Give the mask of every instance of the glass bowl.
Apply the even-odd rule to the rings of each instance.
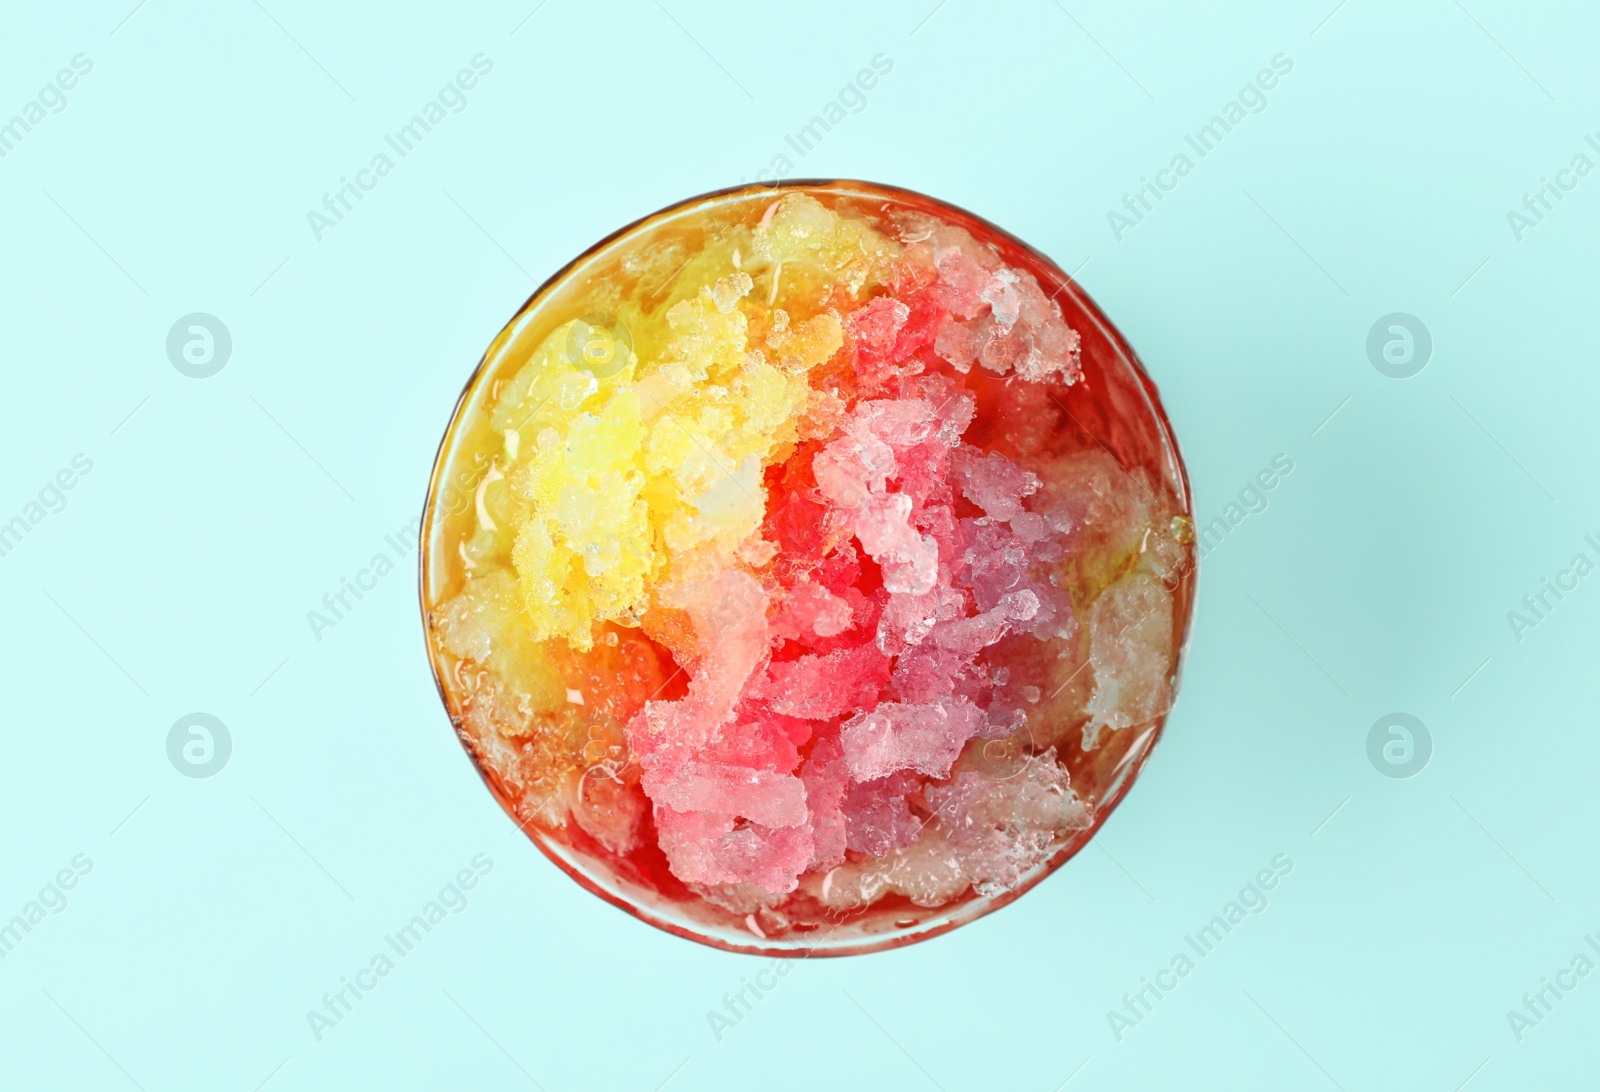
[[[619,857],[572,821],[556,826],[528,807],[485,756],[495,742],[480,739],[463,713],[463,663],[440,647],[437,610],[466,579],[458,544],[475,519],[474,496],[490,469],[502,438],[486,425],[487,407],[545,337],[564,322],[594,312],[592,293],[634,256],[728,223],[754,223],[782,194],[805,191],[837,207],[877,214],[894,211],[926,214],[961,227],[994,250],[1007,266],[1031,273],[1079,335],[1083,379],[1051,394],[1060,411],[1053,435],[1059,451],[1103,450],[1131,477],[1139,474],[1173,514],[1170,529],[1181,559],[1162,576],[1173,605],[1169,680],[1174,696],[1192,611],[1195,583],[1192,505],[1185,470],[1156,389],[1131,347],[1079,285],[1039,251],[972,213],[912,191],[858,180],[806,180],[728,189],[685,200],[632,223],[597,243],[542,284],[491,342],[459,398],[438,451],[427,493],[420,543],[420,594],[429,657],[441,698],[464,748],[500,805],[549,859],[589,891],[659,929],[722,949],[771,956],[848,955],[902,946],[946,932],[1016,900],[1081,850],[1124,797],[1161,734],[1167,715],[1103,734],[1091,751],[1070,731],[1058,745],[1057,761],[1070,772],[1072,790],[1093,806],[1089,824],[1063,837],[1013,884],[983,893],[971,888],[946,905],[925,908],[894,892],[859,907],[824,906],[800,890],[778,909],[744,912],[706,900],[672,875],[653,843]],[[979,757],[995,777],[1013,776],[1019,764],[1034,760],[1029,748],[991,740]],[[597,754],[618,750],[617,727],[595,725],[589,732]],[[584,774],[576,791],[577,806],[606,784]]]

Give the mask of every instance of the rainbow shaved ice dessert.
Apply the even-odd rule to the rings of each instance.
[[[1192,590],[1192,529],[1181,471],[1148,382],[1124,362],[1113,376],[1104,328],[1074,329],[1060,303],[1085,306],[1052,265],[974,218],[915,195],[844,183],[739,193],[659,216],[602,244],[543,289],[492,346],[446,440],[430,500],[423,592],[434,668],[460,736],[504,805],[553,858],[593,889],[661,926],[717,944],[800,950],[839,930],[856,944],[960,922],[1015,895],[1080,846],[1148,750],[1170,706]]]

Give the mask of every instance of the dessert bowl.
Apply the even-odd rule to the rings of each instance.
[[[663,930],[729,950],[774,955],[845,955],[902,945],[953,929],[1017,898],[1080,850],[1127,792],[1170,712],[1195,592],[1194,527],[1185,470],[1155,388],[1129,346],[1078,285],[1042,254],[973,214],[911,191],[851,180],[747,186],[689,199],[631,224],[592,247],[542,285],[491,343],[456,405],[430,480],[422,530],[421,595],[430,663],[455,732],[501,806],[551,860],[590,891]]]

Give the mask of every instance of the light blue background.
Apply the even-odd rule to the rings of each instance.
[[[1594,1083],[1600,976],[1588,978],[1518,1043],[1505,1015],[1600,932],[1595,662],[1599,575],[1518,642],[1505,616],[1598,533],[1593,322],[1600,177],[1588,178],[1519,243],[1505,217],[1600,129],[1592,10],[1500,0],[1178,3],[659,4],[321,4],[289,0],[8,5],[0,45],[0,119],[18,109],[80,51],[94,71],[0,163],[5,400],[0,515],[8,519],[80,451],[95,468],[0,566],[6,696],[0,918],[15,913],[78,852],[94,870],[0,965],[0,1086],[115,1090],[404,1088],[689,1089],[1460,1089],[1574,1088]],[[1182,694],[1164,740],[1128,800],[1087,850],[1014,906],[935,941],[871,957],[803,963],[720,1043],[704,1015],[765,962],[709,950],[650,929],[578,889],[512,830],[454,741],[425,663],[410,559],[319,642],[305,615],[413,520],[454,399],[487,341],[540,281],[606,232],[674,200],[757,176],[796,130],[879,52],[894,70],[792,173],[892,181],[968,207],[1031,241],[1079,277],[1142,354],[1170,410],[1204,519],[1217,514],[1279,452],[1295,470],[1206,561]],[[320,1043],[304,1017],[478,852],[495,862],[465,911],[444,923]],[[1119,1043],[1105,1016],[1278,853],[1296,867],[1254,915]],[[478,52],[495,64],[468,100],[319,243],[305,216]],[[1279,52],[1295,70],[1122,242],[1105,216]],[[1365,355],[1368,327],[1395,310],[1420,316],[1436,341],[1427,370],[1404,382],[1379,375]],[[1432,763],[1409,781],[1382,777],[1365,756],[1367,728],[1390,711],[1412,712],[1432,730]],[[235,340],[231,361],[214,379],[186,379],[165,358],[168,327],[196,310],[220,316]],[[235,753],[214,779],[182,778],[165,757],[167,728],[195,709],[227,722]]]

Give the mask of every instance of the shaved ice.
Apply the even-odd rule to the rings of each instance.
[[[1094,829],[1113,740],[1161,724],[1169,708],[1189,599],[1191,548],[1171,531],[1188,508],[1158,465],[1125,466],[1077,416],[1104,422],[1096,372],[1057,298],[1061,287],[960,219],[794,187],[637,245],[503,334],[459,424],[463,454],[441,469],[472,501],[435,518],[428,629],[441,687],[464,740],[495,789],[527,829],[688,910],[763,938],[864,920],[882,907],[905,919],[1022,889]]]

